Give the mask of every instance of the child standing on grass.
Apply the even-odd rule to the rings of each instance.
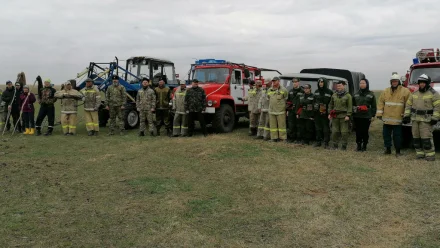
[[[24,85],[22,94],[20,95],[22,114],[23,125],[25,129],[25,130],[24,134],[28,134],[33,135],[35,131],[34,112],[34,108],[33,103],[35,103],[36,99],[34,94],[30,92],[29,91],[29,87]]]

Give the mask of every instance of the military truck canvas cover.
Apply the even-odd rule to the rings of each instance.
[[[328,75],[338,77],[344,78],[348,81],[350,94],[353,94],[359,90],[359,83],[361,79],[365,78],[364,74],[360,72],[354,72],[347,70],[342,69],[322,68],[314,68],[312,69],[304,69],[299,72],[304,73],[312,73]]]

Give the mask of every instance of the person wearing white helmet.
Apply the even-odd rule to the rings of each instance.
[[[418,91],[415,91],[408,99],[405,111],[405,116],[402,123],[406,124],[412,122],[412,129],[413,141],[416,152],[417,159],[425,159],[428,161],[435,161],[435,150],[433,142],[432,126],[436,124],[440,118],[440,94],[429,85],[432,81],[428,75],[422,74],[417,81],[419,87]]]
[[[399,75],[395,73],[391,76],[390,81],[391,87],[385,89],[380,96],[378,103],[377,112],[376,114],[377,118],[383,121],[383,135],[385,150],[384,154],[391,154],[392,140],[394,141],[394,146],[396,150],[396,156],[401,156],[402,136],[402,122],[406,103],[410,95],[410,91],[406,88],[402,86]]]

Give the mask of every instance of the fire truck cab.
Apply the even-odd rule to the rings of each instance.
[[[225,60],[209,59],[201,59],[196,61],[191,66],[188,76],[189,83],[196,78],[199,82],[199,86],[205,90],[206,96],[206,104],[205,117],[206,123],[210,123],[217,133],[223,133],[232,132],[233,129],[239,118],[248,115],[248,102],[243,100],[248,95],[249,83],[253,80],[260,80],[264,82],[265,79],[261,73],[265,73],[266,78],[269,74],[282,75],[279,71],[275,70],[259,68],[252,66],[230,62]]]

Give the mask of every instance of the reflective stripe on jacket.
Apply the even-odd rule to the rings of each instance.
[[[84,110],[89,112],[94,111],[98,111],[99,107],[101,103],[101,98],[99,90],[94,86],[90,87],[92,88],[85,87],[81,92],[83,94],[84,106]]]
[[[381,117],[384,124],[391,125],[401,125],[402,123],[403,116],[405,109],[405,105],[410,95],[410,91],[406,88],[400,85],[393,91],[390,86],[390,88],[385,89],[380,96],[377,108],[376,116]]]
[[[55,92],[55,96],[56,98],[61,99],[61,113],[66,114],[77,114],[78,100],[82,99],[82,95],[76,90],[73,89],[69,90],[64,89],[64,90]]]
[[[440,120],[440,94],[431,88],[424,92],[417,91],[411,94],[406,104],[405,112],[404,116],[411,116],[411,120],[414,121],[430,122],[431,119],[436,120]]]
[[[177,114],[186,114],[186,111],[184,103],[186,94],[186,89],[184,89],[178,88],[175,92],[173,99],[173,110],[175,110]]]
[[[269,114],[276,115],[281,115],[286,114],[286,103],[288,95],[288,93],[287,89],[280,85],[278,89],[274,89],[273,87],[268,90],[267,96],[269,100]]]

